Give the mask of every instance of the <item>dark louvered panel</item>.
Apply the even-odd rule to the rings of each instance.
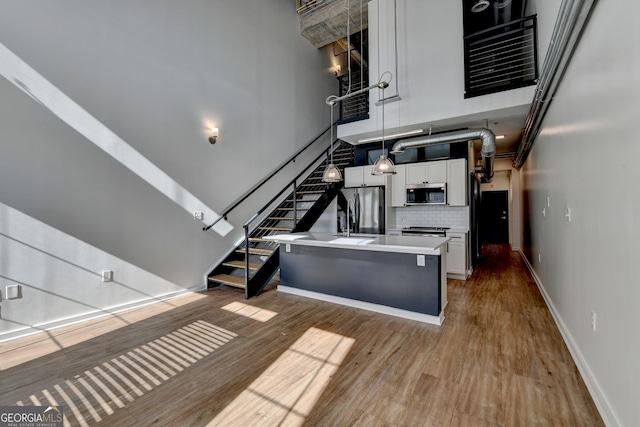
[[[345,123],[353,121],[367,119],[369,116],[369,91],[359,95],[353,96],[345,99],[340,102],[340,119],[339,123]],[[368,78],[368,69],[364,69],[361,77],[360,70],[351,72],[351,80],[349,83],[349,75],[347,74],[338,77],[340,88],[340,96],[365,88],[369,85]]]
[[[536,84],[538,76],[537,69],[536,18],[534,16],[500,25],[465,37],[465,98]]]

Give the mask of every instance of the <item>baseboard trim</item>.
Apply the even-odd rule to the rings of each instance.
[[[447,277],[448,279],[452,279],[466,281],[468,276],[466,274],[448,273],[447,272]]]
[[[394,316],[439,326],[444,322],[444,308],[441,312],[439,316],[434,316],[386,306],[367,302],[359,301],[341,297],[314,292],[286,286],[278,285],[277,290],[281,292],[342,305]]]
[[[540,279],[522,250],[518,250],[534,280],[564,340],[588,390],[606,426],[611,427],[616,427],[621,426],[608,400],[604,394],[599,384],[576,343],[550,298]]]
[[[97,310],[79,315],[40,324],[0,334],[0,343],[24,337],[57,329],[79,323],[84,321],[91,320],[115,314],[132,309],[141,307],[172,299],[184,295],[196,292],[201,291],[201,287],[185,289],[156,296],[120,305]]]

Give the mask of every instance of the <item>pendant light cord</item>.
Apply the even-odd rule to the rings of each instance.
[[[364,58],[363,45],[363,0],[360,0],[360,53],[361,57],[360,64],[360,89],[364,88],[363,87],[364,82],[363,69]]]
[[[330,164],[333,165],[333,150],[332,146],[333,142],[333,130],[334,126],[333,119],[333,113],[334,105],[336,104],[331,104],[331,113],[330,115],[331,119],[331,123],[330,128],[331,126],[330,139]]]
[[[397,2],[398,1],[394,0],[394,29],[395,51],[395,72],[396,80],[398,77],[398,43],[397,20]],[[396,88],[396,96],[399,96],[399,89],[397,81],[395,84]]]
[[[380,9],[381,5],[379,0],[376,8],[377,14],[377,66],[377,70],[379,78],[379,82],[380,81],[382,77],[380,73]]]
[[[347,42],[348,64],[348,75],[349,73],[348,82],[348,89],[346,93],[351,93],[352,78],[351,71],[351,55],[350,32],[350,0],[345,0],[346,7],[347,11]]]
[[[382,105],[382,154],[384,157],[385,153],[384,149],[385,147],[385,110],[384,93],[385,89],[383,86],[382,91],[382,100],[383,98]]]

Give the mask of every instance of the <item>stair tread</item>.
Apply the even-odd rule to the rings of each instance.
[[[228,261],[223,263],[224,266],[232,267],[236,268],[240,268],[244,269],[245,267],[245,262],[241,260],[237,260],[235,261]],[[260,268],[261,264],[257,263],[251,263],[250,261],[249,265],[249,269],[252,270],[256,270]]]
[[[254,248],[249,248],[249,253],[253,255],[269,255],[273,254],[273,250]],[[236,252],[241,253],[245,253],[245,248],[241,248],[236,250]]]
[[[245,283],[245,279],[242,277],[233,276],[226,274],[221,274],[209,277],[209,281],[219,282],[235,287],[243,289],[246,287]]]
[[[290,205],[280,206],[274,209],[271,215],[277,215],[283,212],[299,211],[304,212],[312,210],[315,203],[322,199],[321,195],[326,193],[331,188],[330,184],[322,181],[322,176],[329,161],[325,161],[299,185],[300,191],[296,190],[296,200],[292,198],[286,199],[286,203],[296,203],[305,207],[294,207]],[[272,248],[268,249],[250,247],[248,248],[240,247],[235,250],[235,253],[255,255],[259,256],[264,260],[263,256],[271,256],[277,249],[277,245],[272,241],[263,238],[278,232],[290,232],[294,229],[289,227],[271,226],[258,226],[256,230],[265,230],[256,233],[259,237],[249,237],[249,242]],[[333,153],[333,164],[341,170],[345,167],[352,166],[354,150],[352,146],[343,142]],[[226,274],[218,274],[207,279],[211,282],[215,282],[242,289],[246,289],[245,278]],[[233,260],[221,263],[226,267],[244,269],[246,265],[244,260]],[[304,218],[268,216],[266,221],[296,221]],[[262,267],[261,262],[249,262],[249,270],[256,270]]]

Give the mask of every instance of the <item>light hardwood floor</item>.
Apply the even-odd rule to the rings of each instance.
[[[238,291],[223,289],[194,294],[123,313],[0,344],[0,405],[63,405],[68,425],[142,426],[147,425],[185,426],[284,425],[336,426],[602,426],[602,422],[546,306],[519,255],[503,246],[487,246],[487,258],[467,282],[449,280],[449,302],[443,327],[439,327],[279,293],[272,286],[259,297],[246,301]]]

